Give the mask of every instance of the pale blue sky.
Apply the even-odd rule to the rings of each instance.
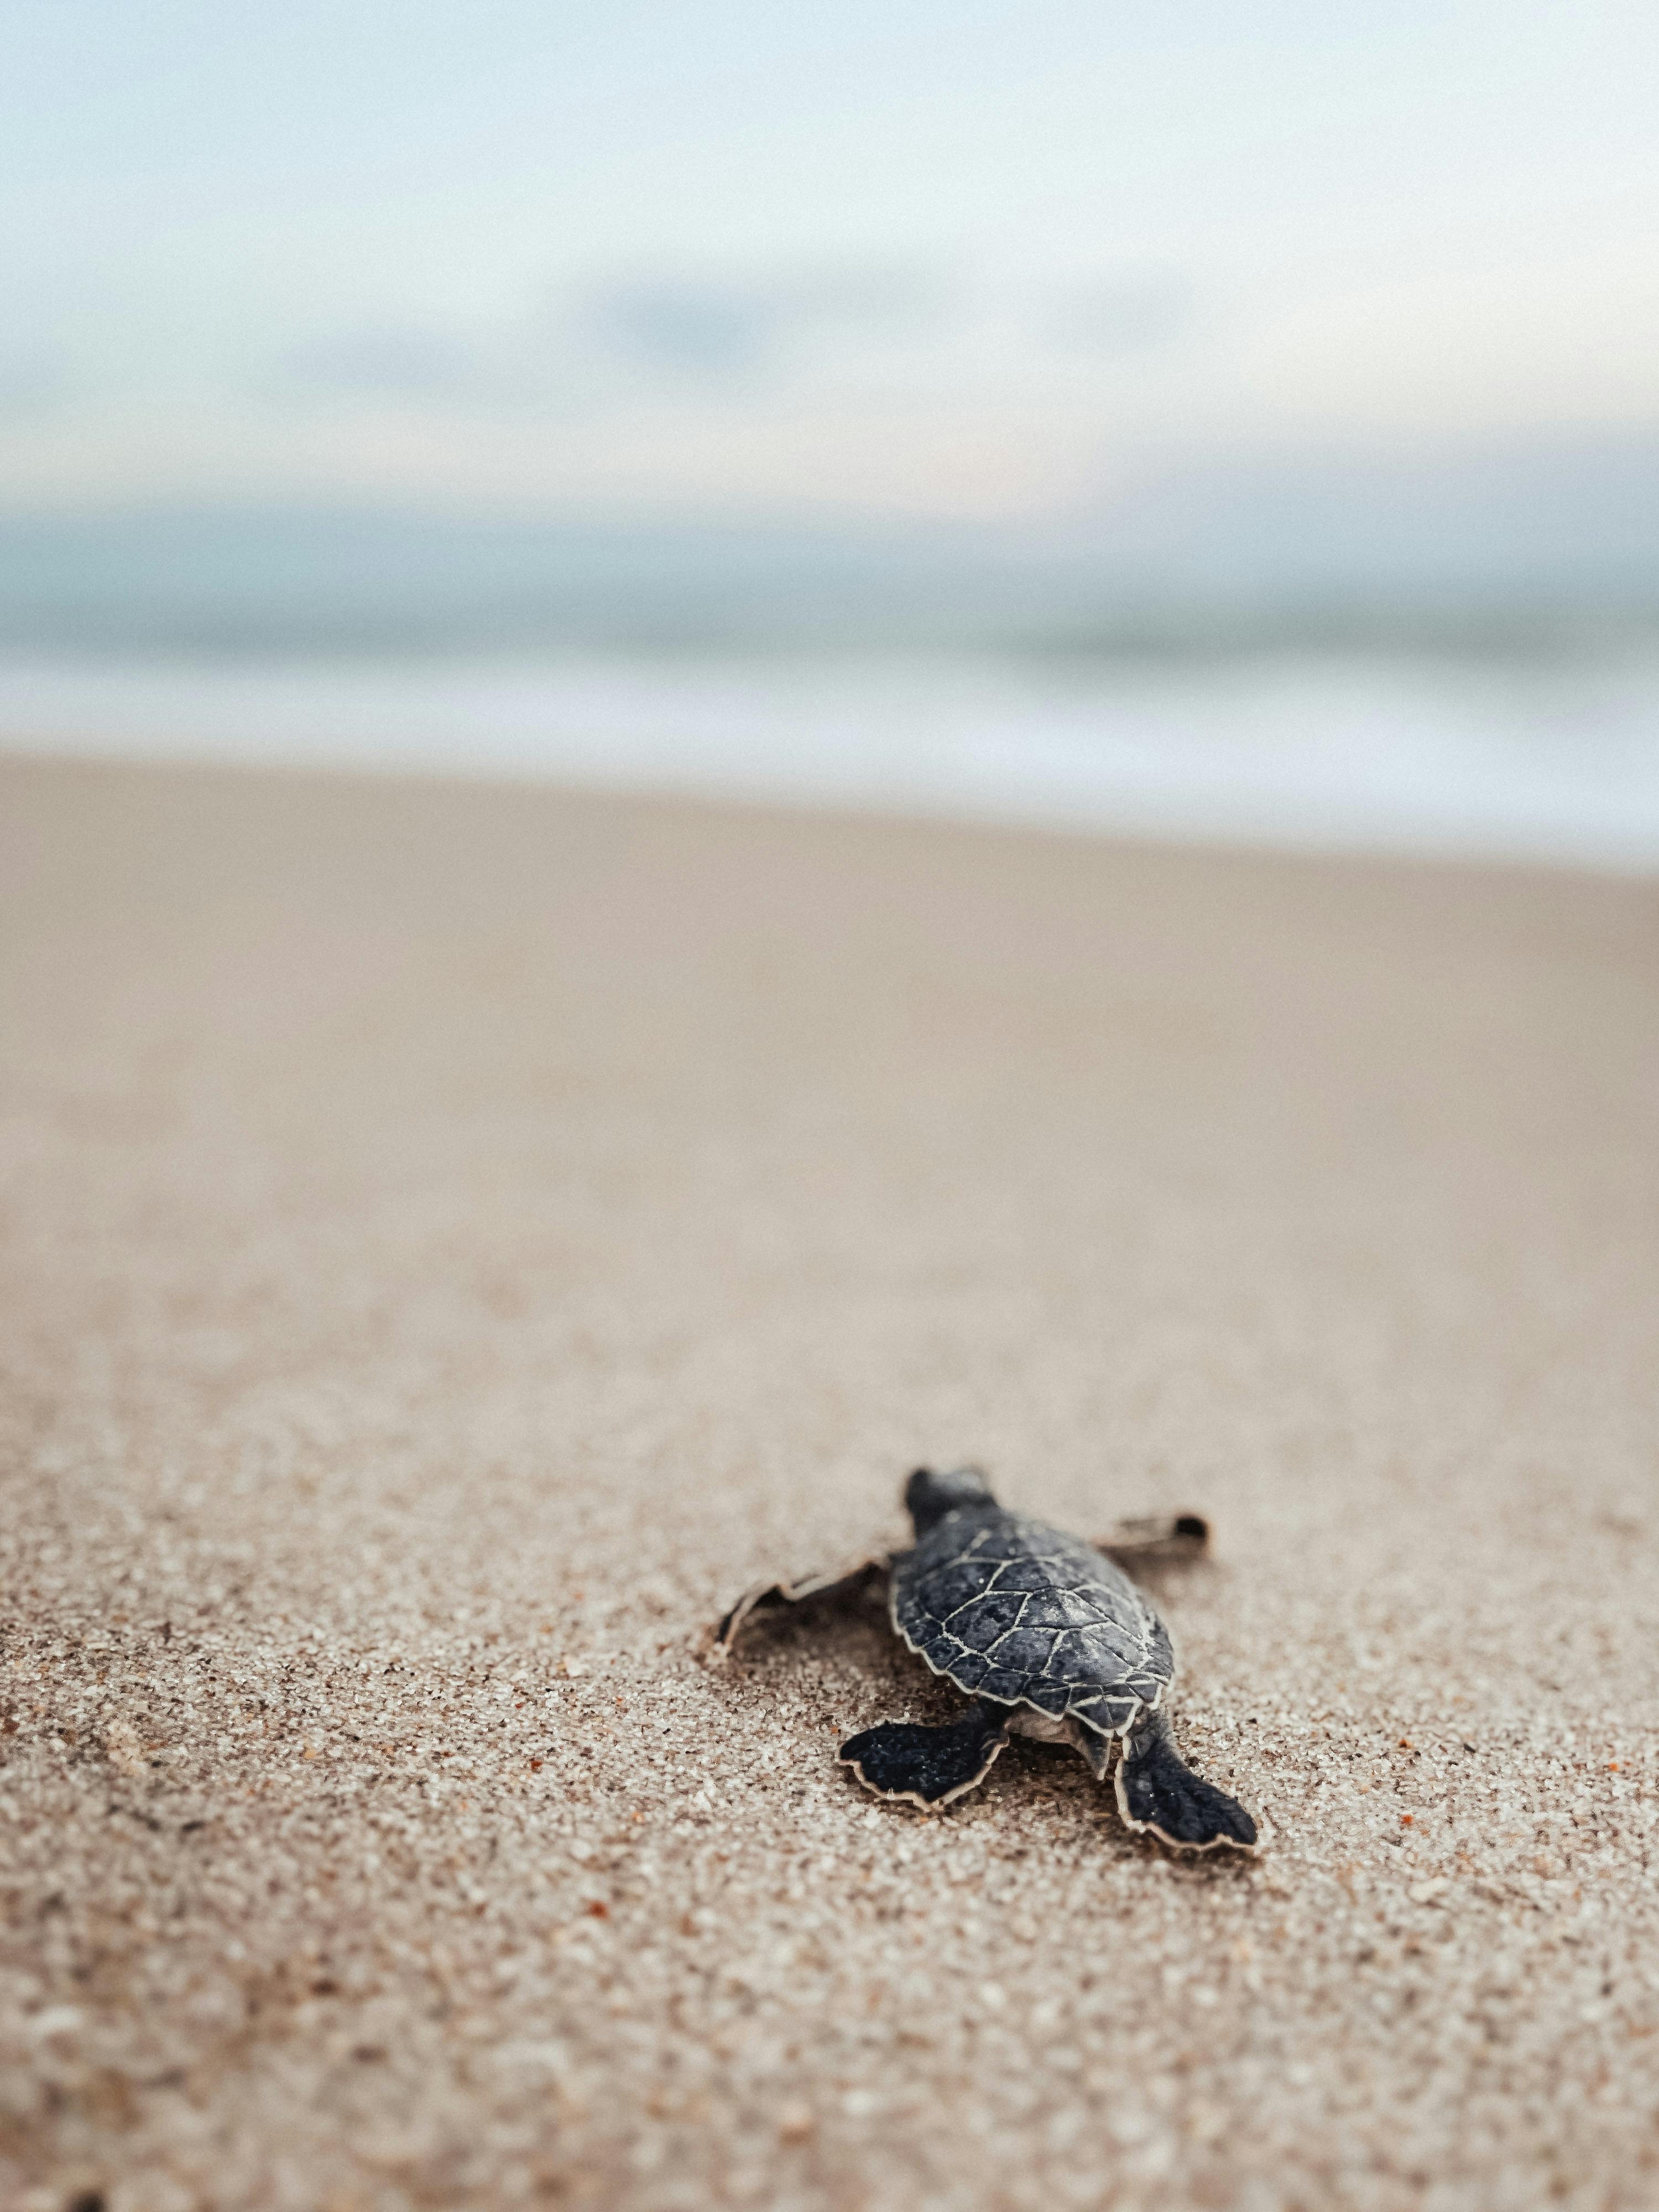
[[[125,499],[354,500],[702,514],[836,514],[1024,519],[1080,512],[1173,466],[1339,451],[1378,455],[1647,435],[1659,428],[1659,10],[1514,0],[1146,7],[960,0],[810,10],[748,4],[325,0],[8,0],[0,27],[0,504],[33,508]]]

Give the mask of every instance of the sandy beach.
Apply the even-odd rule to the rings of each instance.
[[[647,2212],[975,2212],[976,2207],[1649,2212],[1659,2200],[1659,893],[1651,884],[1549,871],[1185,853],[1042,835],[401,780],[10,763],[0,766],[0,2204],[9,2212],[365,2212],[575,2204]],[[896,1540],[904,1473],[975,1459],[1016,1504],[1087,1532],[1130,1511],[1191,1506],[1214,1521],[1214,1559],[1156,1582],[1183,1664],[1176,1722],[1191,1758],[1272,1824],[1261,1860],[1184,1863],[1122,1832],[1110,1796],[1066,1751],[1017,1742],[980,1792],[936,1820],[874,1805],[832,1758],[844,1733],[952,1704],[866,1607],[792,1621],[712,1668],[700,1639],[746,1583]]]

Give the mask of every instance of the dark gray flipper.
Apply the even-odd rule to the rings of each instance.
[[[1113,1558],[1126,1561],[1138,1559],[1152,1562],[1190,1560],[1203,1556],[1210,1547],[1210,1526],[1203,1516],[1185,1511],[1180,1514],[1131,1517],[1120,1521],[1107,1533],[1093,1540],[1096,1548]]]
[[[1256,1823],[1241,1804],[1188,1768],[1176,1747],[1168,1721],[1161,1712],[1148,1714],[1125,1739],[1123,1755],[1115,1773],[1115,1793],[1123,1820],[1133,1830],[1152,1832],[1169,1844],[1202,1850],[1224,1847],[1254,1851],[1259,1840]]]
[[[1007,1710],[976,1702],[959,1723],[941,1726],[889,1723],[856,1735],[842,1744],[839,1762],[850,1765],[866,1787],[886,1799],[908,1801],[930,1810],[940,1808],[981,1783],[1009,1741]]]
[[[890,1564],[889,1554],[874,1554],[828,1573],[756,1584],[723,1616],[714,1633],[710,1656],[723,1661],[753,1613],[850,1593],[869,1580],[886,1573]]]

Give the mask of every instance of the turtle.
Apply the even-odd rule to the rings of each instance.
[[[890,1625],[906,1645],[973,1701],[961,1718],[940,1726],[887,1721],[848,1738],[837,1757],[878,1797],[939,1812],[981,1784],[1014,1734],[1073,1746],[1103,1784],[1119,1744],[1114,1777],[1117,1807],[1128,1828],[1188,1851],[1258,1850],[1258,1824],[1239,1802],[1190,1770],[1177,1750],[1164,1707],[1176,1671],[1170,1636],[1149,1600],[1112,1557],[1189,1557],[1208,1547],[1208,1523],[1194,1514],[1124,1522],[1095,1544],[1000,1504],[981,1470],[969,1466],[947,1474],[917,1468],[902,1492],[916,1538],[912,1548],[867,1556],[834,1573],[755,1585],[724,1615],[714,1633],[714,1656],[724,1660],[755,1613],[848,1591],[886,1575]]]

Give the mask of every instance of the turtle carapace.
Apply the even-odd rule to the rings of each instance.
[[[1237,1802],[1188,1769],[1176,1748],[1164,1707],[1176,1673],[1170,1638],[1150,1601],[1111,1556],[1174,1556],[1204,1549],[1208,1527],[1196,1516],[1125,1522],[1096,1545],[1000,1505],[976,1468],[942,1475],[920,1468],[903,1492],[916,1537],[911,1549],[867,1558],[836,1574],[757,1586],[737,1602],[716,1631],[715,1653],[724,1656],[755,1610],[800,1601],[885,1573],[892,1626],[907,1645],[974,1701],[957,1722],[936,1727],[889,1721],[848,1739],[838,1756],[875,1795],[939,1810],[981,1782],[1013,1733],[1073,1745],[1103,1782],[1119,1745],[1114,1779],[1117,1805],[1127,1826],[1189,1850],[1257,1848],[1257,1824]]]

